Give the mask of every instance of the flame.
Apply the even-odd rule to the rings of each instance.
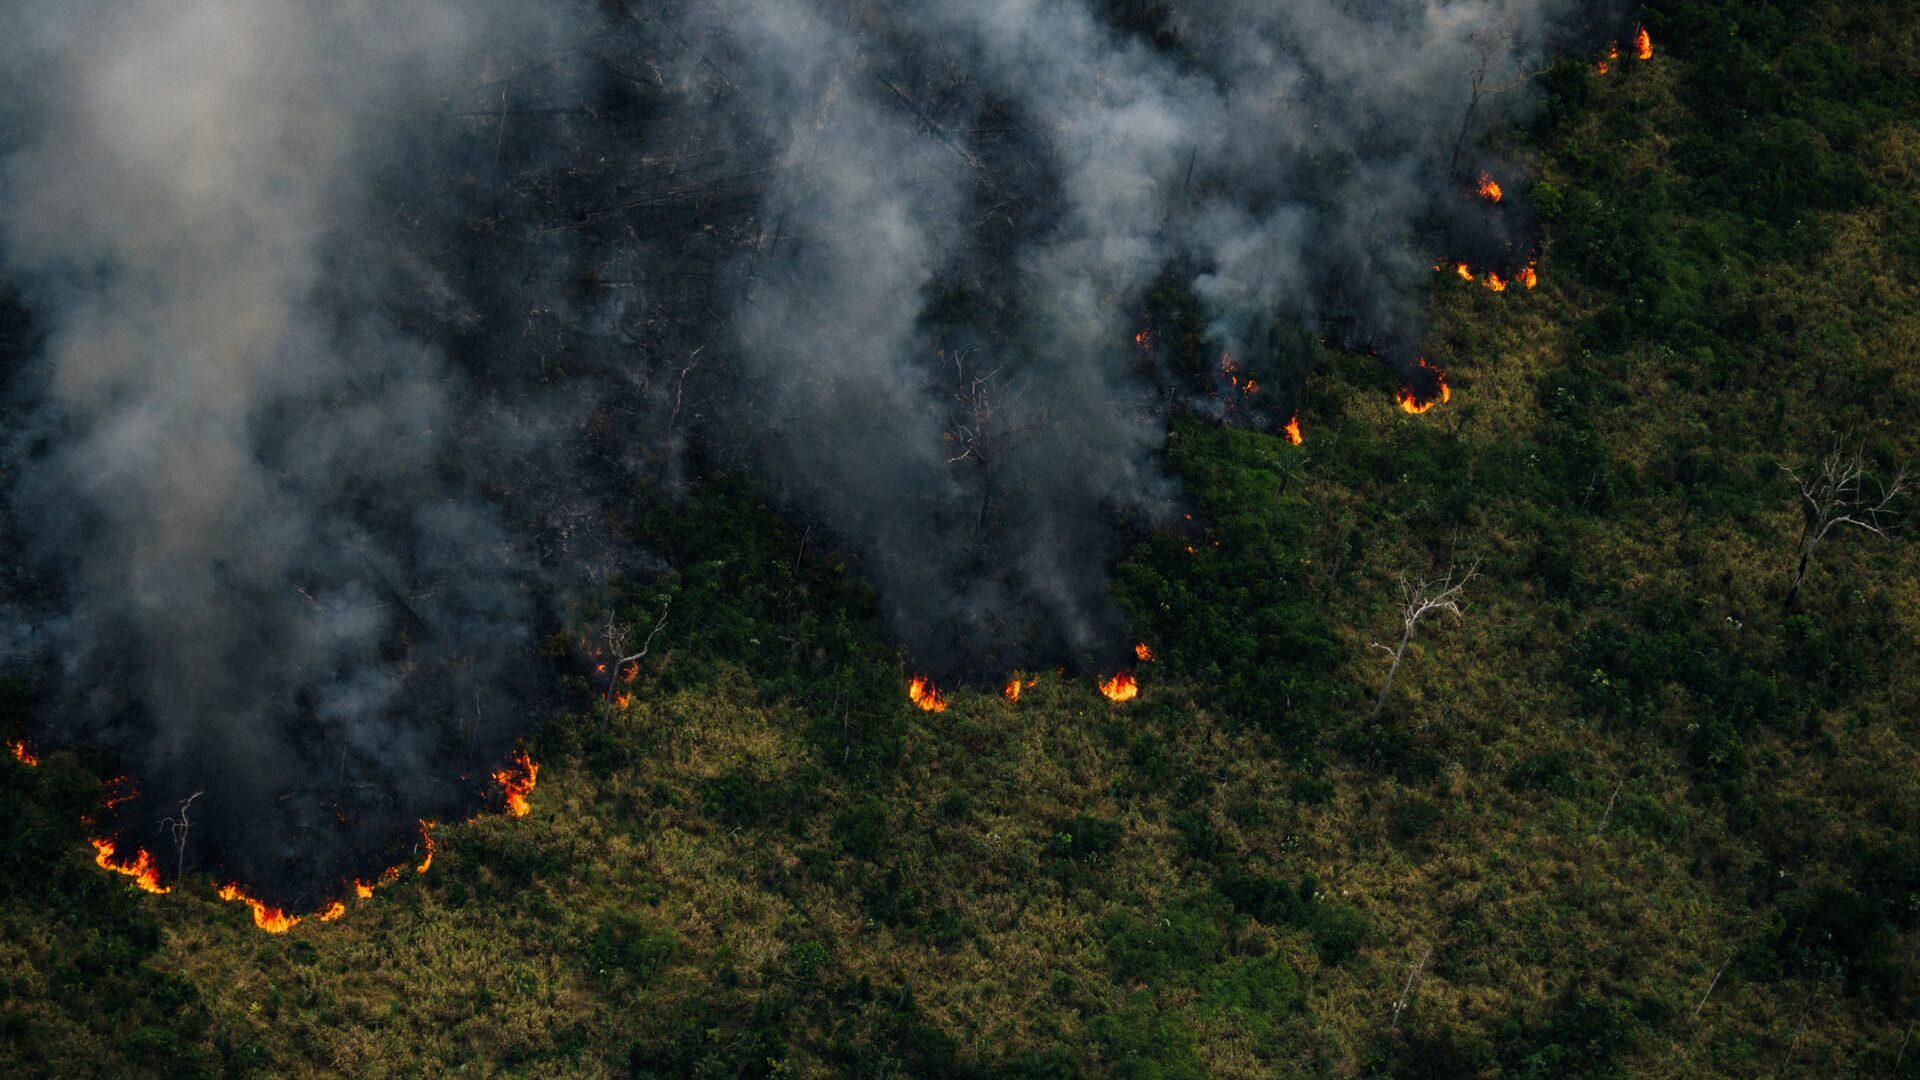
[[[629,663],[623,667],[620,676],[622,682],[631,682],[636,679],[638,671],[638,666],[637,661]]]
[[[1022,684],[1017,675],[1004,686],[1002,693],[1004,698],[1010,702],[1018,702],[1021,696]]]
[[[356,896],[361,899],[370,899],[377,888],[390,885],[400,879],[401,867],[397,866],[390,866],[380,876],[371,883],[358,879],[354,880],[354,888]]]
[[[531,811],[527,798],[536,785],[538,768],[525,751],[516,751],[514,763],[518,766],[521,775],[517,776],[510,770],[505,769],[496,771],[492,774],[495,781],[501,785],[505,792],[508,813],[513,816],[524,816]],[[431,844],[429,843],[429,860],[431,855]]]
[[[626,710],[632,704],[632,694],[624,692],[614,696],[613,703],[617,709]]]
[[[1527,289],[1532,290],[1537,286],[1537,276],[1534,264],[1530,262],[1526,267],[1516,273],[1515,279]]]
[[[944,711],[948,706],[947,700],[939,694],[934,684],[924,676],[916,675],[911,678],[908,687],[908,694],[910,701],[924,711],[935,713]]]
[[[1600,61],[1596,64],[1596,73],[1602,75],[1609,74],[1615,62],[1619,61],[1620,53],[1617,41],[1611,41],[1609,45],[1607,58]]]
[[[1134,343],[1144,350],[1151,350],[1151,332],[1150,328],[1144,328],[1133,336]]]
[[[1476,190],[1479,195],[1491,202],[1496,203],[1501,201],[1503,193],[1499,184],[1487,173],[1483,172],[1480,176]]]
[[[1131,700],[1137,696],[1139,691],[1137,683],[1130,672],[1122,671],[1110,679],[1099,682],[1098,687],[1100,693],[1111,701],[1118,703]]]
[[[1398,406],[1404,411],[1410,414],[1418,414],[1426,412],[1436,405],[1450,400],[1450,390],[1445,381],[1445,372],[1428,363],[1423,357],[1416,361],[1420,367],[1433,373],[1437,389],[1433,394],[1424,397],[1415,393],[1410,385],[1403,385],[1395,394]]]
[[[1154,660],[1154,654],[1152,649],[1144,642],[1140,642],[1135,645],[1134,650],[1136,655],[1139,660],[1144,662]]]
[[[7,745],[13,758],[20,763],[29,767],[38,767],[39,759],[32,753],[24,740],[8,740]]]
[[[1485,279],[1485,287],[1494,292],[1505,292],[1509,285],[1496,273],[1489,271]]]
[[[435,823],[421,818],[419,822],[421,840],[425,850],[423,861],[416,868],[417,873],[424,874],[428,871],[432,863],[435,851],[435,843],[432,833]],[[524,815],[528,810],[523,797],[515,810],[514,796],[510,787],[509,792],[509,807],[516,816]]]
[[[340,901],[334,901],[315,916],[319,921],[326,922],[340,919],[346,912],[346,905]]]
[[[1474,276],[1469,264],[1462,262],[1458,262],[1455,266],[1455,270],[1459,277],[1467,281],[1472,281]]]
[[[1643,27],[1637,31],[1634,43],[1635,59],[1642,61],[1651,60],[1653,53],[1651,39],[1648,31]]]
[[[1300,445],[1303,440],[1297,411],[1281,429],[1284,436],[1291,445]]]
[[[1259,386],[1256,380],[1249,378],[1242,388],[1243,392],[1247,394],[1253,394],[1258,392]]]
[[[132,858],[115,861],[116,845],[112,839],[93,839],[89,841],[96,850],[96,864],[102,868],[131,877],[139,888],[154,894],[165,894],[171,891],[171,887],[159,885],[159,870],[152,856],[143,849],[135,849]]]
[[[301,917],[287,914],[280,908],[268,905],[247,895],[235,882],[217,888],[217,895],[224,901],[245,903],[251,910],[255,925],[263,931],[276,934],[285,932],[301,921]]]

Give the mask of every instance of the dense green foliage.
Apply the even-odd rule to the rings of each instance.
[[[1883,475],[1920,451],[1920,147],[1920,19],[1904,5],[1659,0],[1644,11],[1659,54],[1605,76],[1575,57],[1541,74],[1547,107],[1514,151],[1535,160],[1544,237],[1539,289],[1497,294],[1436,274],[1428,355],[1448,369],[1454,401],[1420,417],[1395,411],[1382,364],[1312,349],[1300,448],[1263,434],[1176,421],[1166,455],[1191,497],[1194,521],[1142,540],[1119,566],[1115,593],[1155,652],[1137,701],[1111,706],[1083,680],[1045,673],[1017,704],[962,689],[939,715],[906,704],[899,660],[873,632],[873,601],[836,552],[770,513],[744,479],[719,476],[641,531],[668,569],[572,618],[573,637],[597,643],[610,614],[635,649],[660,624],[626,708],[581,678],[577,711],[548,721],[532,751],[544,765],[531,816],[445,826],[437,863],[332,922],[268,938],[198,880],[155,898],[93,868],[80,821],[97,804],[99,763],[67,750],[31,769],[0,760],[0,797],[13,813],[0,841],[0,1073],[73,1076],[365,1075],[1243,1077],[1920,1076],[1912,1025],[1920,1004],[1920,664],[1920,561],[1910,540],[1836,535],[1792,606],[1783,603],[1802,517],[1786,473],[1844,441]],[[1397,583],[1479,561],[1464,617],[1423,624],[1379,720],[1368,719],[1384,665],[1369,644],[1398,636]],[[1113,4],[1129,31],[1166,38],[1160,4]],[[0,730],[28,710],[24,686],[0,685]],[[1159,296],[1175,335],[1196,333],[1177,296]]]

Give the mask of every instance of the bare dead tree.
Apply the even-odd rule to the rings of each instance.
[[[1494,79],[1493,64],[1497,57],[1508,55],[1517,33],[1516,25],[1510,19],[1498,26],[1485,28],[1472,33],[1469,40],[1475,62],[1468,72],[1470,92],[1469,102],[1451,155],[1447,172],[1450,177],[1455,176],[1460,156],[1478,108],[1484,98],[1514,89],[1532,77],[1530,72],[1517,72],[1510,81],[1499,83]]]
[[[162,819],[162,824],[167,827],[176,844],[176,879],[184,878],[184,854],[190,831],[189,810],[192,802],[205,792],[198,790],[181,803],[176,816],[172,816]]]
[[[1370,718],[1377,720],[1387,698],[1405,652],[1419,624],[1434,615],[1447,612],[1457,618],[1463,617],[1464,603],[1461,597],[1464,589],[1478,574],[1477,560],[1463,571],[1451,566],[1444,576],[1414,583],[1403,575],[1400,580],[1402,592],[1401,620],[1403,631],[1397,645],[1390,648],[1375,641],[1371,646],[1388,653],[1391,660]]]
[[[1019,408],[1019,394],[1015,386],[999,378],[1000,367],[979,376],[967,373],[965,353],[956,352],[955,363],[960,375],[960,389],[954,394],[959,406],[953,425],[943,436],[952,448],[948,463],[972,462],[981,476],[981,497],[975,532],[976,543],[984,543],[996,484],[996,464],[1008,454],[1052,427],[1050,414],[1045,408],[1029,413]]]
[[[1419,981],[1431,956],[1431,947],[1423,945],[1410,968],[1409,974],[1393,1010],[1390,1027],[1396,1030],[1403,1014],[1411,1003],[1411,996]]]
[[[648,655],[652,642],[667,622],[672,596],[668,596],[663,603],[662,610],[658,619],[643,641],[639,650],[630,654],[625,653],[630,643],[629,628],[619,622],[612,613],[608,614],[604,630],[608,655],[613,658],[609,665],[609,683],[604,695],[605,700],[612,701],[623,671],[630,665],[637,667],[638,662]]]
[[[1803,501],[1804,525],[1798,544],[1798,563],[1782,602],[1783,611],[1790,608],[1809,571],[1813,558],[1823,541],[1840,526],[1851,526],[1884,538],[1895,527],[1899,515],[1894,503],[1912,490],[1910,474],[1903,464],[1886,483],[1868,479],[1863,450],[1838,446],[1804,473],[1784,464],[1780,466],[1797,484]],[[1870,483],[1874,490],[1870,493],[1865,490]]]

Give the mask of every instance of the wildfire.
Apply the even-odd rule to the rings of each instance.
[[[370,899],[377,888],[388,886],[398,881],[401,873],[401,867],[397,866],[388,867],[377,879],[370,883],[359,879],[355,879],[354,888],[356,896],[360,899]]]
[[[1141,330],[1133,336],[1134,343],[1144,350],[1150,350],[1152,337],[1150,328]]]
[[[1464,262],[1459,262],[1455,264],[1455,270],[1459,277],[1466,281],[1470,282],[1474,279],[1474,275],[1468,263]]]
[[[1134,650],[1136,655],[1139,660],[1145,662],[1154,660],[1154,654],[1152,649],[1144,642],[1140,642],[1135,645]]]
[[[1002,693],[1004,698],[1009,702],[1019,702],[1023,684],[1017,675],[1004,686]]]
[[[1525,289],[1532,290],[1537,286],[1537,276],[1535,266],[1531,261],[1526,267],[1516,273],[1515,278]]]
[[[1426,395],[1417,394],[1410,385],[1404,385],[1395,393],[1397,404],[1404,411],[1410,414],[1421,414],[1440,404],[1450,400],[1450,390],[1445,381],[1445,372],[1432,366],[1422,357],[1418,362],[1420,367],[1433,373],[1436,390]]]
[[[524,816],[531,811],[527,798],[536,785],[538,765],[532,761],[525,751],[516,751],[514,763],[519,769],[518,776],[510,769],[496,770],[492,775],[494,780],[500,784],[505,792],[507,812],[513,816]],[[427,845],[430,862],[432,846],[430,838]]]
[[[1297,411],[1280,430],[1289,443],[1296,446],[1302,443],[1303,439]]]
[[[1617,41],[1609,42],[1608,56],[1596,64],[1596,73],[1602,75],[1609,74],[1614,64],[1618,62],[1620,55]]]
[[[20,763],[29,767],[38,767],[39,759],[31,752],[25,740],[8,740],[7,745],[13,758]]]
[[[1503,292],[1507,290],[1509,284],[1496,273],[1489,271],[1485,279],[1485,287],[1494,292]]]
[[[1130,672],[1122,671],[1110,679],[1099,682],[1098,687],[1100,693],[1112,702],[1119,703],[1131,700],[1137,696],[1139,691],[1138,685]]]
[[[948,706],[947,700],[939,694],[934,684],[924,676],[916,675],[911,678],[908,687],[908,695],[911,702],[924,711],[935,713],[944,711]]]
[[[1501,201],[1503,193],[1499,184],[1487,173],[1483,172],[1480,176],[1476,190],[1479,195],[1491,202],[1496,203]]]
[[[1635,39],[1634,46],[1636,59],[1642,61],[1651,60],[1653,53],[1652,45],[1649,32],[1643,27],[1638,30]]]
[[[340,901],[333,901],[324,909],[315,916],[319,921],[326,922],[340,919],[346,912],[346,905]]]
[[[151,855],[143,849],[136,849],[131,858],[115,859],[117,845],[110,839],[91,839],[91,843],[96,850],[96,864],[102,868],[133,878],[136,885],[145,891],[156,894],[165,894],[171,891],[171,887],[160,885],[158,867]]]
[[[299,916],[288,914],[281,909],[248,896],[235,882],[217,888],[217,895],[224,901],[245,903],[250,909],[256,926],[263,931],[276,934],[285,932],[301,921]]]
[[[424,848],[424,856],[422,862],[415,868],[417,873],[424,874],[428,871],[432,863],[435,851],[435,843],[432,833],[434,823],[424,819],[419,820],[421,842]],[[513,800],[515,796],[509,787],[509,809],[517,816],[524,815],[528,809],[522,797],[516,810]]]

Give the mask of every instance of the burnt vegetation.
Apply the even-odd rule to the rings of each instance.
[[[1919,551],[1904,533],[1920,403],[1920,92],[1913,65],[1920,24],[1906,5],[1662,0],[1640,6],[1658,58],[1595,68],[1631,19],[1566,43],[1528,82],[1542,107],[1523,127],[1480,130],[1459,157],[1519,163],[1505,197],[1537,212],[1539,288],[1498,293],[1439,271],[1419,296],[1421,351],[1444,360],[1453,400],[1415,416],[1393,405],[1408,372],[1368,352],[1354,314],[1284,310],[1236,337],[1238,371],[1222,374],[1223,330],[1178,260],[1142,273],[1111,355],[1142,381],[1152,461],[1179,494],[1150,515],[1098,498],[1053,516],[1020,508],[1088,459],[1047,457],[1077,422],[1054,369],[997,363],[1042,340],[1040,304],[987,271],[1063,220],[1027,117],[937,63],[864,72],[896,120],[967,175],[968,249],[914,283],[922,306],[898,315],[928,386],[915,427],[946,487],[873,481],[921,512],[900,534],[833,500],[845,463],[809,450],[791,410],[860,425],[743,353],[846,345],[816,325],[770,346],[766,324],[714,345],[745,283],[806,270],[780,252],[832,243],[768,208],[761,124],[742,119],[725,155],[694,122],[767,108],[722,49],[689,49],[668,6],[606,2],[611,31],[583,55],[524,58],[436,116],[429,185],[468,197],[425,200],[407,161],[380,178],[402,235],[363,243],[429,253],[433,285],[395,284],[386,317],[442,350],[471,390],[439,461],[472,481],[542,580],[565,579],[531,616],[510,719],[473,729],[475,669],[463,666],[432,763],[484,774],[523,731],[542,771],[526,818],[466,817],[476,793],[445,790],[433,873],[409,874],[338,921],[268,936],[211,891],[222,811],[193,803],[194,842],[210,845],[169,896],[149,896],[93,866],[85,822],[135,750],[96,729],[1,768],[0,1071],[16,1076],[396,1075],[1138,1077],[1920,1076],[1920,736]],[[1001,568],[1036,532],[1097,515],[1085,553],[1104,639],[1075,641],[1052,610],[1014,605],[956,626],[929,613],[1033,583]],[[38,739],[72,701],[54,674],[0,680],[0,736]],[[1180,3],[1096,4],[1111,29],[1158,55],[1182,56]],[[992,579],[922,604],[895,556],[929,533],[943,538],[935,577]],[[1465,618],[1411,617],[1422,582],[1452,566],[1471,578]],[[141,817],[170,870],[184,774]],[[0,357],[14,371],[37,346],[30,315],[0,306]],[[351,810],[411,827],[417,806],[390,806],[414,761]],[[907,703],[905,678],[937,664],[951,707],[931,714]],[[10,558],[6,596],[32,610],[60,588]],[[1141,696],[1111,705],[1087,677],[1127,663]],[[594,672],[581,643],[606,641],[635,671]],[[610,132],[639,132],[641,158],[603,156]],[[433,596],[430,575],[393,582],[394,601]],[[288,897],[316,904],[319,887],[282,867]],[[685,91],[730,104],[690,114],[671,105]],[[663,281],[640,253],[667,250],[678,273]],[[1016,668],[1033,681],[1010,703],[998,686]],[[423,620],[381,644],[403,659]],[[1276,432],[1298,410],[1302,445]],[[525,423],[500,441],[488,417]]]

